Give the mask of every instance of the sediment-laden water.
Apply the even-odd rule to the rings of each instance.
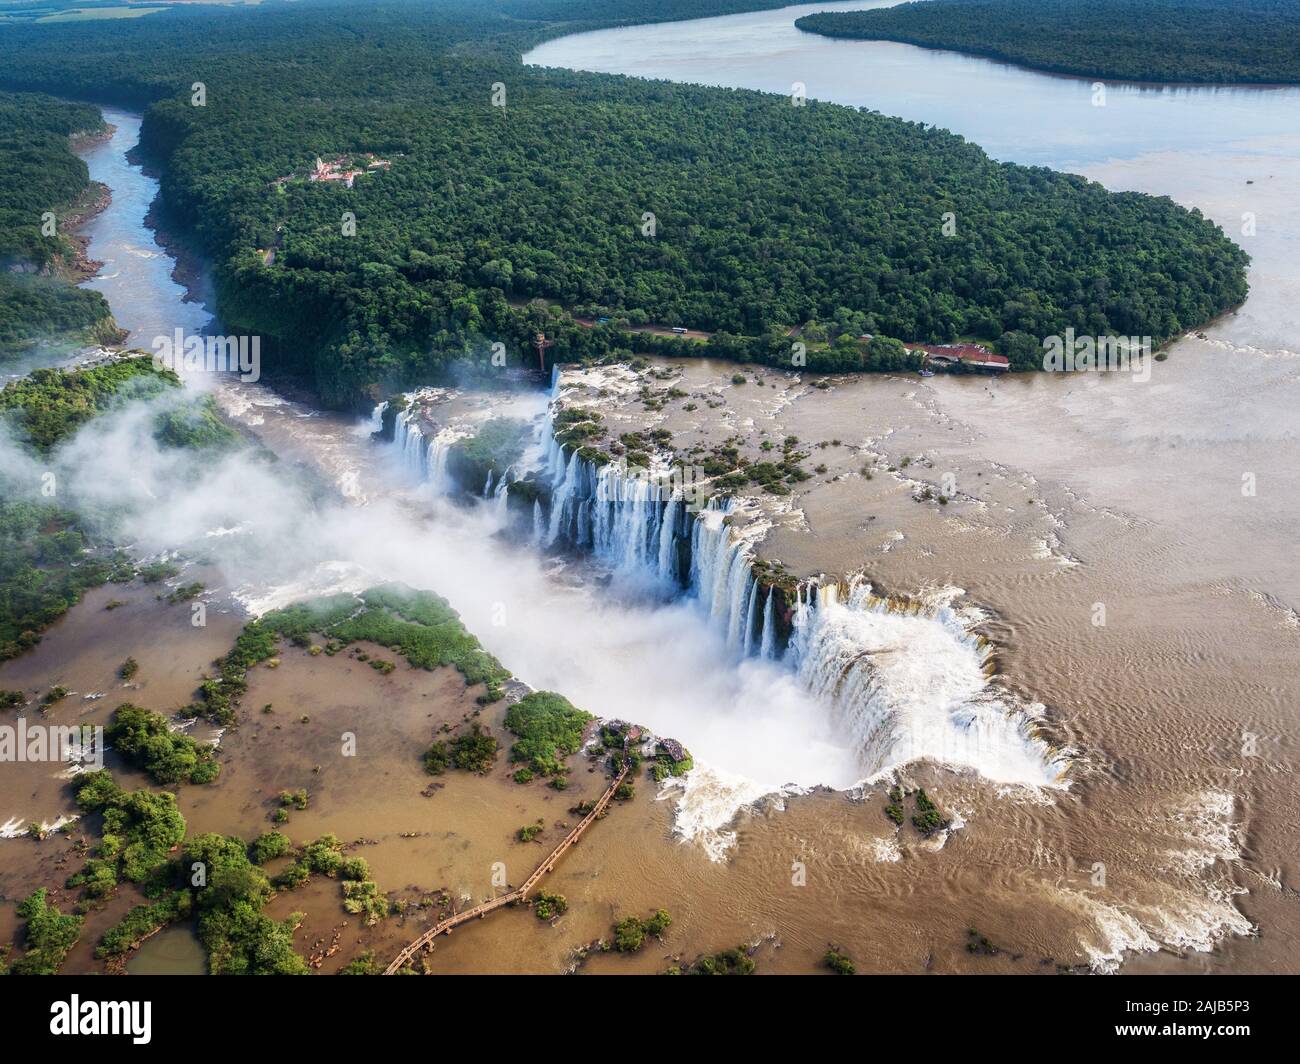
[[[672,898],[684,924],[734,939],[770,936],[811,957],[830,939],[849,944],[867,971],[961,970],[985,963],[965,956],[962,935],[972,925],[1021,955],[1113,968],[1128,950],[1149,955],[1146,965],[1187,970],[1186,951],[1205,967],[1284,968],[1294,956],[1294,730],[1297,575],[1293,549],[1294,369],[1297,221],[1283,191],[1297,132],[1285,92],[1153,94],[1118,88],[1107,111],[1065,157],[1116,187],[1163,188],[1226,222],[1240,212],[1247,178],[1274,224],[1254,247],[1253,297],[1237,316],[1178,346],[1147,387],[1126,381],[860,380],[793,402],[775,415],[897,456],[924,451],[984,508],[941,515],[897,504],[882,483],[872,503],[888,520],[879,533],[839,529],[840,497],[828,491],[808,499],[809,528],[774,528],[761,543],[802,574],[833,574],[802,592],[793,640],[783,647],[746,562],[758,544],[730,531],[720,510],[688,515],[558,460],[545,429],[546,397],[465,397],[442,435],[372,443],[378,423],[324,415],[256,386],[214,381],[221,403],[283,459],[277,468],[217,465],[183,492],[159,495],[164,460],[124,428],[86,443],[84,474],[131,513],[143,548],[206,546],[227,583],[215,592],[254,611],[313,593],[398,579],[445,594],[487,646],[531,685],[559,690],[596,714],[640,721],[689,745],[701,768],[662,792],[664,812],[583,844],[601,872],[595,895],[633,911]],[[93,177],[114,189],[114,204],[88,227],[92,255],[107,264],[96,282],[137,345],[207,319],[170,278],[171,263],[142,223],[157,186],[124,161],[139,121],[111,112],[118,136],[88,154]],[[497,483],[472,505],[449,501],[441,455],[463,426],[495,415],[532,417],[540,430],[529,458],[569,501],[531,516],[521,539]],[[945,125],[979,135],[960,115],[1002,131],[981,141],[1000,157],[1059,151],[1064,140],[1025,136],[1025,116],[1058,114],[1075,83],[891,44],[911,100],[940,96],[944,61],[980,72],[1004,110],[959,97]],[[639,30],[662,46],[623,49],[621,61],[652,63],[667,50],[686,80],[776,79],[758,86],[789,92],[787,11]],[[880,813],[880,786],[854,786],[891,769],[937,794],[956,829],[926,843],[894,830]],[[509,937],[484,929],[443,948],[450,968],[518,967]],[[890,610],[870,594],[876,580],[921,602],[916,612]],[[1191,125],[1222,106],[1242,116],[1205,124],[1216,144],[1190,139]],[[853,66],[874,46],[812,38]],[[1261,471],[1258,505],[1242,512],[1241,469]],[[299,463],[337,488],[337,502],[298,482]],[[552,42],[541,61],[560,62],[565,46],[598,56],[590,40]],[[1242,758],[1244,731],[1258,736],[1263,756]],[[712,56],[713,77],[691,74],[697,56]],[[1108,625],[1089,624],[1095,602],[1107,604]],[[201,827],[220,831],[221,804]],[[689,566],[673,545],[689,536]],[[998,682],[985,673],[996,650]]]
[[[860,585],[839,601],[836,588],[810,581],[800,589],[791,644],[778,649],[772,610],[751,566],[761,524],[737,532],[727,520],[744,501],[712,499],[696,513],[665,476],[626,477],[614,463],[599,467],[555,443],[549,417],[538,417],[533,445],[518,466],[518,478],[537,473],[551,488],[546,509],[535,523],[526,512],[509,515],[500,486],[472,505],[492,526],[492,538],[507,536],[534,553],[566,548],[595,563],[568,571],[588,588],[611,609],[632,610],[652,630],[666,613],[677,627],[675,643],[706,646],[711,665],[693,660],[682,674],[689,681],[707,682],[710,676],[747,675],[744,716],[698,704],[683,714],[676,682],[639,674],[637,694],[594,694],[608,715],[622,716],[636,706],[636,720],[686,743],[696,752],[698,778],[688,780],[678,816],[679,832],[689,838],[702,828],[718,854],[721,828],[745,805],[761,794],[819,785],[843,788],[923,758],[972,770],[998,783],[1032,788],[1065,785],[1067,759],[1033,736],[1031,710],[1010,705],[1011,695],[994,690],[985,671],[986,647],[949,603],[892,605]],[[500,406],[457,415],[443,393],[431,413],[413,396],[394,424],[393,462],[439,493],[480,494],[477,485],[455,485],[447,475],[448,449]],[[529,635],[530,647],[511,647],[504,660],[568,654],[540,631]],[[651,670],[673,664],[680,651],[647,643],[640,651]],[[825,732],[825,745],[798,757],[789,746],[806,740],[814,728]],[[554,609],[561,632],[570,630],[566,605],[547,606],[542,586],[540,609]],[[765,681],[792,701],[787,710],[759,689]],[[707,808],[699,805],[700,783],[709,777]],[[566,375],[559,372],[553,395],[562,401]],[[441,412],[443,418],[426,433],[421,424]],[[565,690],[584,685],[579,675],[567,678]],[[621,687],[632,675],[620,664]]]
[[[840,437],[896,466],[909,459],[912,484],[955,483],[962,500],[940,513],[911,505],[911,485],[894,476],[863,485],[847,467],[839,484],[819,486],[800,499],[802,525],[774,528],[764,548],[802,572],[854,572],[895,591],[958,586],[986,612],[1001,675],[1048,710],[1050,732],[1079,751],[1066,815],[1054,825],[979,801],[964,833],[1003,832],[1003,860],[1034,867],[1056,883],[1055,902],[1093,929],[1097,952],[1218,947],[1207,968],[1291,971],[1300,936],[1296,899],[1297,746],[1294,706],[1300,698],[1300,574],[1294,532],[1300,521],[1294,470],[1300,465],[1300,210],[1300,89],[1142,86],[1045,75],[986,60],[885,42],[834,41],[794,30],[793,19],[806,11],[880,5],[832,4],[583,34],[548,42],[525,57],[531,63],[788,93],[800,81],[811,96],[944,126],[972,139],[996,158],[1075,171],[1115,189],[1166,195],[1213,218],[1252,255],[1250,298],[1239,310],[1176,343],[1145,383],[1122,374],[838,382],[831,394],[798,398],[779,414],[736,399],[737,416],[809,439]],[[1152,956],[1130,964],[1136,970],[1168,966]],[[709,372],[691,368],[687,388]],[[1104,887],[1082,872],[1098,866]],[[1258,923],[1262,937],[1238,937]]]

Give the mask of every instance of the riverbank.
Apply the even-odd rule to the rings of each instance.
[[[1243,470],[1272,485],[1297,458],[1294,401],[1298,221],[1281,193],[1295,172],[1294,90],[1179,92],[1110,85],[1107,108],[1089,104],[1089,85],[900,45],[826,40],[795,32],[776,16],[754,15],[683,26],[596,32],[539,47],[526,62],[776,91],[804,80],[810,93],[956,129],[1002,158],[1067,167],[1114,188],[1169,195],[1221,222],[1252,253],[1251,296],[1238,312],[1176,343],[1147,385],[1122,374],[1043,375],[1029,379],[934,378],[831,382],[825,416],[800,417],[801,398],[778,411],[771,382],[733,386],[720,367],[678,387],[690,394],[654,413],[615,399],[611,419],[638,431],[666,427],[690,449],[699,423],[719,420],[715,435],[767,433],[781,455],[780,432],[799,436],[809,480],[790,485],[795,502],[755,549],[801,573],[841,574],[860,565],[872,583],[893,590],[956,586],[982,608],[1003,683],[1050,708],[1060,739],[1079,750],[1070,838],[1088,838],[1087,853],[1040,824],[1035,848],[1017,858],[1055,877],[1083,920],[1096,919],[1120,950],[1188,949],[1218,940],[1211,954],[1129,956],[1125,970],[1284,970],[1297,929],[1290,898],[1293,800],[1275,781],[1293,730],[1283,706],[1300,694],[1289,680],[1300,579],[1284,533],[1296,520],[1293,498],[1281,491],[1242,496]],[[1242,757],[1241,733],[1273,735],[1263,760]],[[971,824],[993,817],[1010,839],[1026,825],[983,804]],[[1098,892],[1083,872],[1104,865],[1107,889]],[[854,448],[874,459],[873,480],[864,480]],[[1194,829],[1181,841],[1153,837],[1177,825]],[[1138,836],[1150,844],[1139,864],[1129,864]],[[1274,220],[1266,232],[1242,223],[1254,215]],[[1184,875],[1194,867],[1209,879],[1200,888]],[[696,390],[724,401],[711,410]],[[1261,937],[1233,938],[1258,923]],[[830,438],[843,447],[807,448]]]
[[[85,168],[73,154],[111,136],[111,127],[84,132],[99,113],[85,105],[73,104],[42,96],[0,93],[0,215],[4,217],[6,234],[0,252],[5,267],[0,277],[0,358],[9,363],[53,361],[81,344],[114,345],[122,337],[105,302],[74,287],[94,274],[101,264],[88,259],[81,227],[107,207],[110,193],[104,184],[88,180]]]
[[[894,41],[926,48],[952,50],[1047,72],[1091,78],[1119,79],[1148,84],[1283,85],[1300,83],[1300,67],[1294,51],[1279,43],[1300,32],[1300,13],[1275,4],[1246,2],[1229,9],[1206,3],[1167,3],[1160,0],[1095,0],[1085,7],[1058,0],[1028,3],[1023,0],[984,0],[956,3],[931,0],[925,4],[907,3],[871,11],[820,13],[803,16],[794,23],[799,30],[838,38]],[[1154,45],[1144,38],[1145,28],[1158,23],[1162,28],[1160,42]]]
[[[78,232],[89,220],[106,209],[111,199],[111,191],[105,186],[96,182],[89,186],[82,202],[73,205],[69,213],[64,216],[63,222],[76,249],[74,259],[65,266],[61,272],[65,279],[75,284],[93,277],[104,264],[90,259],[87,254],[89,238]]]
[[[87,254],[89,238],[80,232],[87,222],[107,208],[111,200],[111,189],[101,182],[91,181],[83,195],[61,219],[62,225],[77,249],[74,261],[67,265],[65,278],[75,284],[80,283],[94,276],[104,264],[90,259]],[[95,131],[74,133],[69,137],[70,150],[79,157],[95,146],[111,140],[117,128],[105,122],[103,128]]]
[[[1277,345],[1255,358],[1246,347],[1263,317],[1286,332],[1287,242],[1273,237],[1262,259],[1272,277],[1236,319],[1177,349],[1152,389],[1124,380],[848,379],[790,396],[788,380],[767,370],[710,363],[654,416],[690,434],[694,391],[724,403],[708,412],[747,438],[791,434],[810,444],[808,499],[791,493],[816,520],[771,555],[782,562],[810,543],[797,571],[843,573],[872,513],[883,513],[902,538],[861,560],[873,581],[891,589],[965,588],[998,648],[999,679],[1027,701],[1051,706],[1059,740],[1079,750],[1071,789],[1030,798],[930,762],[906,765],[899,782],[935,795],[955,830],[926,840],[887,815],[888,785],[836,793],[819,788],[843,744],[822,704],[794,701],[780,674],[758,661],[737,665],[688,601],[645,608],[611,570],[501,544],[481,507],[441,508],[424,485],[388,475],[364,424],[297,406],[259,388],[230,388],[229,397],[287,464],[314,463],[333,484],[360,484],[366,505],[315,512],[295,522],[292,557],[275,557],[278,581],[364,579],[356,567],[445,591],[488,647],[535,684],[565,690],[576,702],[678,734],[706,766],[653,802],[634,802],[647,819],[583,842],[583,866],[563,869],[572,941],[517,913],[444,943],[435,959],[471,970],[566,969],[572,943],[592,941],[626,912],[673,911],[668,950],[692,953],[760,940],[759,970],[810,970],[835,940],[867,971],[1057,971],[1057,964],[1179,971],[1285,969],[1290,962],[1287,855],[1295,852],[1286,737],[1294,692],[1279,686],[1295,649],[1282,612],[1248,593],[1289,579],[1288,555],[1273,546],[1291,523],[1285,492],[1261,492],[1250,520],[1257,557],[1233,551],[1239,467],[1247,462],[1275,484],[1289,456],[1285,412],[1244,434],[1232,421],[1261,379],[1285,405],[1288,360]],[[934,685],[949,674],[908,637],[873,644],[868,659],[907,681],[884,707],[899,716],[944,703]],[[730,835],[722,863],[674,839],[683,810],[735,809],[736,766],[750,771],[762,794],[709,830]],[[1244,158],[1227,167],[1209,158],[1199,180],[1225,219],[1239,206],[1230,191],[1261,162]],[[922,480],[952,472],[963,501],[913,500],[898,474]],[[226,547],[224,561],[244,576],[246,597],[289,594]],[[643,406],[620,401],[607,409],[631,431],[661,426]],[[654,970],[666,957],[594,957],[590,970]],[[1116,182],[1161,179],[1175,159],[1142,166],[1116,162]],[[1241,374],[1227,400],[1214,352],[1231,351]],[[175,289],[166,272],[152,293],[126,292],[128,302],[148,307]],[[849,458],[879,456],[884,472],[855,483]],[[1238,754],[1244,729],[1266,740],[1259,761]],[[819,492],[881,491],[832,506],[818,506]],[[259,482],[241,468],[237,494],[257,504]],[[970,926],[999,948],[994,955],[967,950]],[[1029,549],[1037,529],[1056,532],[1044,558]],[[326,910],[310,942],[331,936],[336,918]],[[1195,448],[1204,479],[1187,478],[1187,448]],[[466,866],[479,878],[492,840]],[[1188,439],[1186,424],[1208,425],[1205,438]],[[719,446],[706,423],[700,445]],[[773,712],[787,693],[794,713]],[[287,510],[281,478],[274,509]]]
[[[1245,294],[1244,256],[1216,227],[1162,199],[1113,195],[1097,185],[994,163],[968,141],[869,111],[827,105],[788,84],[777,95],[678,85],[669,95],[641,82],[549,72],[518,64],[518,51],[546,34],[591,23],[549,23],[506,32],[498,22],[426,13],[430,34],[359,9],[340,16],[385,39],[384,54],[366,57],[372,79],[388,87],[381,124],[352,124],[356,75],[331,76],[339,60],[329,39],[280,11],[247,14],[262,32],[289,36],[313,56],[308,96],[326,83],[347,137],[413,142],[351,188],[286,178],[322,146],[300,140],[297,104],[262,95],[259,53],[225,54],[220,34],[188,42],[226,69],[249,68],[238,80],[241,105],[263,114],[285,109],[259,166],[214,172],[209,161],[243,140],[226,116],[165,95],[160,68],[182,43],[174,34],[156,41],[148,19],[130,28],[150,62],[132,66],[131,86],[164,97],[147,110],[143,138],[155,160],[168,160],[167,199],[215,264],[221,313],[231,332],[260,336],[266,370],[305,379],[324,405],[353,410],[377,396],[455,377],[454,362],[533,364],[536,334],[544,334],[552,362],[623,352],[712,356],[827,372],[892,370],[908,357],[888,337],[919,343],[976,334],[998,343],[1018,370],[1042,365],[1038,336],[1087,327],[1166,339],[1239,303]],[[511,159],[510,217],[563,216],[570,224],[513,229],[499,213],[505,198],[465,204],[457,185],[491,182],[494,174],[443,173],[445,158]],[[483,63],[514,84],[509,135],[473,102]],[[396,68],[422,70],[432,39],[454,83],[413,87],[393,80]],[[1100,235],[1103,229],[1139,240],[1152,258],[1142,270]],[[645,132],[634,111],[649,118],[665,150],[627,154]],[[414,213],[400,189],[413,180],[435,191]],[[357,220],[395,216],[406,218],[396,239]],[[42,85],[52,72],[37,63],[12,75]],[[431,99],[457,112],[450,126],[423,110]],[[781,206],[759,221],[743,204],[760,200]],[[102,47],[67,29],[72,54]],[[585,107],[581,94],[620,103],[614,110]],[[798,163],[781,150],[793,137],[807,148]],[[597,162],[592,143],[612,144],[615,157]],[[807,338],[797,356],[787,335],[799,327]],[[735,164],[756,152],[774,166],[741,166]],[[534,296],[553,302],[551,308],[511,305]],[[654,322],[671,332],[623,330],[624,317],[632,328]],[[555,185],[557,159],[573,180]],[[813,201],[832,205],[828,213],[805,209]],[[553,308],[572,307],[589,325]],[[176,28],[186,38],[202,19]],[[959,234],[942,219],[961,217]]]
[[[747,889],[727,900],[719,891],[724,881],[732,891],[738,890],[732,869],[745,868],[762,883],[769,882],[780,847],[838,851],[849,837],[859,840],[854,852],[873,855],[868,864],[858,865],[843,885],[847,897],[862,889],[915,898],[922,883],[933,883],[911,909],[885,906],[890,915],[912,926],[943,927],[937,912],[963,912],[995,941],[1023,942],[1021,918],[1026,890],[1040,901],[1034,938],[1058,943],[1046,953],[1069,959],[1082,940],[1088,947],[1066,963],[1092,958],[1100,967],[1116,965],[1125,949],[1154,949],[1158,932],[1172,941],[1208,947],[1228,928],[1244,928],[1240,916],[1214,899],[1227,865],[1216,862],[1193,872],[1162,873],[1153,880],[1147,869],[1167,850],[1180,852],[1198,844],[1180,820],[1199,825],[1202,814],[1177,811],[1202,809],[1197,793],[1178,795],[1159,787],[1138,805],[1152,849],[1130,858],[1099,844],[1100,857],[1125,885],[1121,896],[1104,903],[1091,897],[1083,874],[1071,871],[1065,891],[1048,885],[1079,858],[1057,851],[1046,867],[1034,859],[1030,839],[1057,838],[1074,829],[1086,808],[1089,837],[1107,838],[1106,818],[1132,819],[1135,796],[1128,789],[1108,786],[1108,758],[1100,757],[1088,730],[1077,725],[1074,693],[1068,685],[1058,689],[1061,699],[1044,698],[1038,681],[1037,660],[1023,658],[1022,643],[1028,633],[1019,617],[1036,617],[1060,608],[1008,599],[1003,589],[1038,585],[1050,592],[1058,565],[1032,556],[1028,526],[1022,537],[1012,537],[1003,556],[998,521],[992,520],[988,531],[941,540],[944,549],[937,552],[933,536],[947,531],[947,510],[935,501],[925,507],[899,492],[899,521],[912,517],[931,525],[927,533],[900,523],[906,549],[890,548],[871,564],[872,578],[891,588],[921,588],[934,583],[937,572],[945,583],[967,588],[973,600],[992,604],[986,624],[1001,648],[999,666],[1004,681],[1030,700],[1041,700],[1059,708],[1060,741],[1070,743],[1085,753],[1080,784],[1088,786],[1086,805],[1067,797],[1045,806],[1009,801],[979,779],[965,779],[940,771],[910,769],[908,778],[938,795],[944,808],[959,810],[964,826],[936,857],[932,843],[904,845],[891,838],[892,827],[883,812],[883,789],[861,806],[829,794],[774,797],[759,802],[732,822],[736,800],[723,796],[731,784],[703,772],[696,782],[696,799],[707,799],[711,788],[723,787],[716,804],[726,812],[720,826],[733,838],[725,852],[729,861],[714,872],[689,876],[695,900],[678,900],[677,905],[700,906],[701,919],[716,919],[718,910],[740,904],[743,927],[758,937],[771,933],[795,937],[809,952],[824,948],[826,914],[820,911],[798,916],[773,910]],[[410,567],[405,548],[390,548],[388,564],[406,568],[406,578],[419,571],[418,583],[447,591],[466,615],[472,629],[484,633],[503,660],[520,663],[531,682],[558,687],[585,704],[609,703],[611,691],[618,691],[618,716],[655,722],[663,704],[679,701],[672,688],[664,689],[663,664],[654,667],[658,680],[635,681],[620,643],[626,638],[606,613],[584,623],[568,612],[559,613],[561,602],[539,587],[535,603],[530,585],[516,569],[501,570],[501,560],[493,553],[481,561],[465,550],[468,543],[483,541],[481,530],[467,539],[426,539],[411,547],[424,557],[418,570]],[[372,460],[347,442],[355,440],[346,424],[318,416],[304,420],[291,408],[278,404],[252,406],[248,413],[260,421],[259,428],[278,452],[316,459],[333,479],[356,483],[350,464],[364,470]],[[918,385],[902,380],[880,389],[874,382],[856,381],[846,394],[845,417],[854,418],[853,405],[869,395],[878,397],[882,432],[891,445],[898,430],[892,427],[901,413],[910,421],[918,443],[898,441],[901,454],[876,445],[898,469],[909,451],[914,457],[939,434],[954,431],[942,421],[929,430],[909,394]],[[917,958],[891,957],[882,944],[892,940],[883,927],[867,923],[854,932],[835,923],[837,940],[848,942],[881,970],[910,970]],[[701,719],[692,726],[670,725],[699,756],[701,748],[725,765],[727,748],[736,746],[736,734],[726,731],[726,718],[719,715],[713,725],[714,739],[700,730]],[[681,670],[690,681],[680,700],[687,708],[704,700],[715,708],[737,701],[736,694],[701,694],[701,661]],[[933,946],[936,966],[955,965],[962,971],[963,929],[957,927],[951,955],[946,953],[938,930],[925,932],[922,939]],[[574,660],[569,645],[589,647],[593,660],[611,654],[623,676],[617,683],[598,672],[590,674],[590,662]],[[646,875],[646,859],[657,870],[673,847],[646,840],[637,859],[637,876]],[[811,389],[804,439],[820,441],[825,434],[817,421],[816,398],[824,395],[822,389]],[[729,386],[730,373],[713,362],[701,366],[719,375],[715,388],[757,397],[758,385]],[[1006,884],[989,870],[1007,859],[1008,845],[1025,873]],[[1035,498],[1024,483],[1002,484],[1008,470],[985,465],[986,475],[999,487]],[[930,860],[942,860],[960,885],[932,881]],[[987,381],[971,378],[943,382],[944,386],[977,388],[988,404]],[[363,476],[372,505],[383,487],[373,470]],[[747,727],[756,729],[754,693],[747,691],[738,704],[748,708]],[[504,603],[510,624],[496,628],[492,619],[494,604]],[[437,560],[443,554],[459,558],[455,574]],[[649,615],[637,622],[649,633],[662,627]],[[1076,667],[1070,658],[1054,664],[1065,677]],[[790,751],[792,740],[784,737],[772,744],[775,751]],[[661,803],[660,833],[666,830],[670,807]],[[1163,823],[1170,808],[1177,818],[1156,832],[1150,824]],[[624,866],[611,853],[607,875]],[[685,612],[672,613],[679,638]],[[980,898],[978,918],[967,908],[974,897]],[[982,479],[959,469],[960,483]],[[1026,504],[1009,493],[1006,504],[1020,508]],[[707,863],[707,854],[693,847],[686,850]],[[597,633],[601,627],[616,638],[604,642]],[[844,901],[844,915],[859,911],[857,906]],[[1171,914],[1159,921],[1146,914],[1159,911]],[[720,830],[715,821],[705,819],[711,833]],[[933,663],[918,661],[925,676]],[[816,562],[815,550],[806,561],[810,569]],[[645,897],[648,908],[664,902]],[[878,480],[882,485],[894,479],[883,475]],[[778,783],[783,769],[774,767]],[[845,430],[841,441],[854,438]],[[1001,390],[1012,382],[996,382]],[[988,888],[990,878],[1001,885]],[[685,406],[687,398],[670,405]],[[1152,727],[1168,728],[1167,721]]]

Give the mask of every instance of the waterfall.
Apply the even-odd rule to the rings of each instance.
[[[760,594],[760,590],[757,584],[753,583],[750,589],[746,618],[744,629],[743,656],[747,657],[751,656],[757,602]]]
[[[447,493],[452,486],[447,474],[447,465],[452,444],[465,435],[452,429],[443,429],[429,441],[425,466],[425,477],[436,493]]]
[[[423,433],[414,417],[413,411],[409,407],[397,414],[395,421],[393,446],[398,449],[402,466],[410,474],[418,479],[423,479],[426,472],[426,445]]]
[[[564,466],[563,477],[558,485],[554,485],[552,493],[549,526],[546,544],[551,546],[560,538],[562,521],[567,517],[572,520],[573,515],[569,513],[572,500],[577,496],[579,481],[586,463],[582,462],[576,450]]]
[[[753,500],[715,497],[697,512],[672,488],[665,469],[630,474],[621,463],[594,464],[557,442],[548,418],[528,465],[550,487],[550,511],[539,498],[532,508],[532,541],[538,549],[563,545],[588,552],[620,574],[653,584],[659,593],[684,593],[736,656],[784,662],[808,693],[830,708],[867,777],[922,758],[975,770],[995,781],[1035,786],[1059,785],[1068,765],[1068,751],[1053,751],[1035,732],[1041,708],[1026,704],[988,681],[989,649],[951,604],[957,590],[943,603],[898,605],[876,597],[864,581],[843,588],[808,580],[793,588],[790,646],[782,648],[777,626],[777,588],[759,583],[753,568],[754,545],[767,529]],[[458,433],[445,428],[426,443],[413,412],[398,414],[394,443],[404,464],[444,491],[446,456]],[[511,469],[484,486],[484,504],[506,512]]]
[[[701,511],[693,514],[681,492],[674,488],[670,469],[662,462],[647,470],[628,470],[625,463],[610,461],[598,466],[554,438],[552,421],[547,420],[545,448],[539,462],[551,488],[550,507],[540,542],[549,547],[563,545],[584,550],[622,576],[669,594],[687,590],[736,654],[755,654],[758,587],[752,571],[752,536],[735,535],[726,518],[742,513],[730,500],[711,500]],[[689,571],[682,572],[685,553],[690,553]],[[770,650],[775,656],[774,630]]]
[[[752,542],[734,533],[727,518],[737,512],[732,501],[712,499],[697,516],[692,533],[691,566],[689,584],[703,610],[717,628],[725,634],[729,646],[743,654],[753,653],[753,624],[759,587],[752,570]]]
[[[617,466],[610,464],[600,469],[591,506],[593,516],[590,541],[596,555],[624,572],[647,572],[658,575],[666,507],[662,500],[662,485],[648,476],[626,477]],[[671,528],[667,537],[671,544]]]
[[[724,602],[727,641],[729,646],[736,647],[740,645],[740,630],[742,617],[752,582],[750,571],[750,558],[740,550],[734,550],[729,567]]]
[[[713,499],[699,513],[692,513],[680,491],[674,491],[667,467],[629,472],[623,464],[612,461],[599,466],[581,457],[576,449],[568,450],[551,436],[541,461],[552,488],[545,532],[537,540],[549,547],[561,544],[585,550],[619,574],[670,593],[685,589],[738,656],[755,654],[759,586],[752,573],[753,537],[735,534],[727,518],[740,515],[745,504]],[[776,658],[775,629],[769,624],[768,654]],[[682,573],[682,551],[689,551],[690,569]]]
[[[565,456],[565,448],[552,438],[541,461],[552,488],[545,545],[552,546],[561,543],[590,551],[595,557],[623,575],[661,585],[664,589],[681,587],[677,550],[682,539],[690,535],[689,515],[682,498],[673,491],[668,468],[629,471],[622,463],[612,462],[599,466],[582,458],[575,449]]]
[[[1002,782],[1039,786],[1057,784],[1066,767],[1065,755],[1054,753],[1034,732],[1039,707],[1019,704],[1013,696],[990,685],[986,672],[988,645],[967,630],[966,624],[950,605],[900,607],[874,596],[868,583],[853,584],[842,602],[838,586],[800,588],[789,657],[807,689],[830,704],[854,744],[864,770],[871,775],[915,760],[929,759],[953,766],[973,768],[989,778]]]
[[[760,656],[767,661],[775,657],[774,595],[776,590],[770,587],[764,609],[762,624],[762,635],[760,647]]]
[[[355,430],[358,435],[369,437],[377,436],[383,429],[383,417],[389,405],[388,401],[383,401],[375,407],[368,421],[361,423]]]
[[[493,509],[499,523],[504,524],[508,515],[508,491],[510,484],[510,476],[513,471],[513,467],[507,467],[500,480],[493,496]]]
[[[679,520],[683,510],[683,501],[679,493],[673,493],[666,505],[660,527],[657,566],[658,575],[661,580],[677,582],[677,555],[674,549]]]
[[[429,484],[436,494],[451,491],[452,485],[447,474],[447,466],[452,445],[469,434],[467,430],[450,427],[443,428],[430,438],[425,433],[420,421],[418,408],[413,402],[395,416],[393,447],[398,452],[400,464],[412,478]],[[381,416],[385,403],[379,406],[371,417]]]
[[[866,583],[855,583],[841,603],[839,586],[806,581],[794,591],[793,640],[784,656],[807,690],[832,707],[868,774],[925,758],[977,770],[990,779],[1041,787],[1059,782],[1068,760],[1035,736],[1036,710],[988,683],[988,648],[949,605],[898,607],[876,597]],[[550,467],[564,469],[551,514],[551,542],[561,535],[619,570],[659,578],[671,574],[677,528],[690,539],[690,566],[685,590],[737,657],[758,655],[771,660],[782,656],[777,640],[775,588],[769,588],[758,628],[758,599],[764,591],[753,573],[754,544],[765,525],[737,520],[754,516],[753,501],[714,497],[692,517],[681,498],[659,499],[660,486],[646,477],[627,477],[613,462],[598,469],[573,454]]]
[[[487,499],[493,497],[493,471],[489,469],[482,493],[482,498]]]

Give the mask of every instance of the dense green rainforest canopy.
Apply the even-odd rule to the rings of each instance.
[[[179,223],[213,262],[226,330],[261,334],[266,366],[309,377],[326,402],[343,404],[431,377],[459,357],[485,357],[496,340],[522,361],[539,326],[554,340],[552,359],[606,353],[634,342],[621,325],[649,322],[717,332],[706,349],[685,339],[636,334],[637,350],[701,351],[789,365],[788,328],[816,318],[841,342],[808,352],[810,368],[872,368],[860,331],[919,341],[975,335],[997,340],[1024,366],[1042,358],[1038,338],[1065,330],[1168,338],[1242,301],[1247,257],[1205,218],[1164,198],[1112,193],[1079,177],[991,161],[980,148],[942,130],[855,109],[758,93],[523,67],[520,52],[547,35],[618,21],[709,14],[768,4],[674,0],[440,0],[431,4],[317,2],[249,9],[175,9],[137,19],[8,27],[0,84],[147,108],[144,146],[162,166],[164,199]],[[344,182],[305,180],[317,158],[368,168],[366,152],[390,163]],[[573,321],[568,311],[614,319],[591,329]]]
[[[824,12],[801,17],[796,23],[801,29],[836,37],[885,40],[963,51],[1062,73],[1146,81],[1232,83],[1300,83],[1300,0],[926,0],[883,9],[857,12]]]
[[[31,338],[82,335],[109,319],[109,306],[98,292],[78,289],[51,274],[70,258],[74,249],[59,227],[60,216],[89,189],[87,165],[70,150],[69,135],[97,131],[103,124],[97,107],[66,102],[37,94],[0,93],[0,357]],[[43,222],[53,214],[53,232]]]

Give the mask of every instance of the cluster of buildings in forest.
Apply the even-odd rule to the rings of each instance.
[[[368,172],[391,169],[391,161],[377,157],[372,153],[365,153],[359,156],[339,156],[331,160],[327,161],[318,156],[313,166],[306,176],[309,182],[341,182],[351,189],[356,178]],[[276,180],[275,184],[285,184],[294,179],[296,175],[290,175]],[[364,162],[364,166],[358,164]]]
[[[353,164],[351,157],[344,156],[328,162],[317,157],[312,171],[308,176],[309,181],[342,181],[351,189],[356,177],[373,170],[391,168],[391,162],[377,157],[369,152],[360,157],[367,163],[363,169]]]

